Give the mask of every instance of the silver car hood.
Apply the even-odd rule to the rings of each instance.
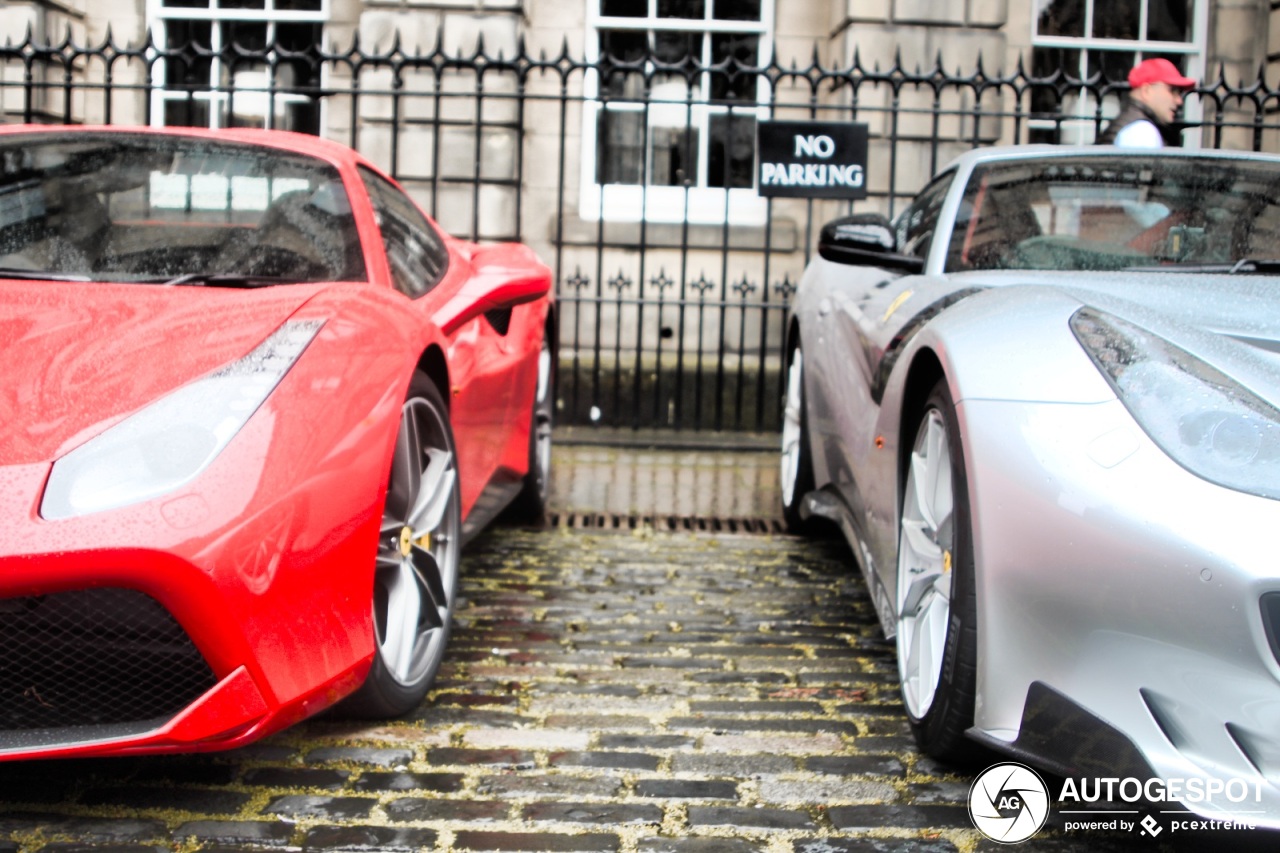
[[[1120,317],[1166,339],[1238,381],[1272,403],[1280,406],[1280,277],[1272,275],[1122,272],[1104,273],[1012,271],[989,271],[951,275],[956,289],[976,287],[1017,287],[1055,291],[1089,306]]]

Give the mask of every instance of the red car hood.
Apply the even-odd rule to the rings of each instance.
[[[248,353],[323,286],[293,285],[251,290],[143,285],[31,282],[0,280],[0,459],[0,466],[52,460],[120,419],[170,391]]]

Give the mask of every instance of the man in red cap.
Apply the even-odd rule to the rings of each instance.
[[[1108,125],[1097,139],[1097,143],[1138,148],[1162,148],[1165,143],[1165,133],[1170,127],[1187,91],[1195,87],[1195,81],[1182,75],[1168,59],[1152,57],[1141,62],[1129,72],[1128,79],[1131,88],[1127,104]]]

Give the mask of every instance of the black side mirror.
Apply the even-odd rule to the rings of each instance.
[[[889,220],[881,214],[865,213],[838,218],[824,225],[820,232],[818,249],[821,257],[834,263],[883,267],[917,273],[923,271],[924,259],[898,253],[893,229]]]

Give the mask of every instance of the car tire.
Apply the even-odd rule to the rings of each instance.
[[[461,515],[456,451],[447,407],[437,387],[423,374],[416,374],[401,412],[375,562],[372,605],[375,646],[372,665],[363,685],[338,709],[343,715],[366,718],[386,718],[400,716],[416,708],[425,696],[444,656],[456,601],[461,543]]]
[[[805,495],[814,488],[813,466],[808,434],[806,396],[804,389],[804,375],[803,352],[798,344],[791,350],[788,360],[782,425],[780,478],[783,518],[788,530],[794,533],[808,533],[813,527],[811,520],[803,517],[800,510]]]
[[[964,764],[974,760],[981,751],[964,733],[973,723],[976,688],[977,632],[976,590],[967,483],[954,403],[944,379],[932,388],[919,417],[907,464],[899,526],[896,635],[902,695],[913,734],[922,751],[939,760]]]
[[[508,516],[516,521],[537,522],[543,519],[548,504],[552,448],[552,431],[555,401],[554,388],[555,365],[550,341],[545,334],[538,358],[537,385],[532,409],[528,456],[528,469],[522,481],[521,489],[509,507]]]

